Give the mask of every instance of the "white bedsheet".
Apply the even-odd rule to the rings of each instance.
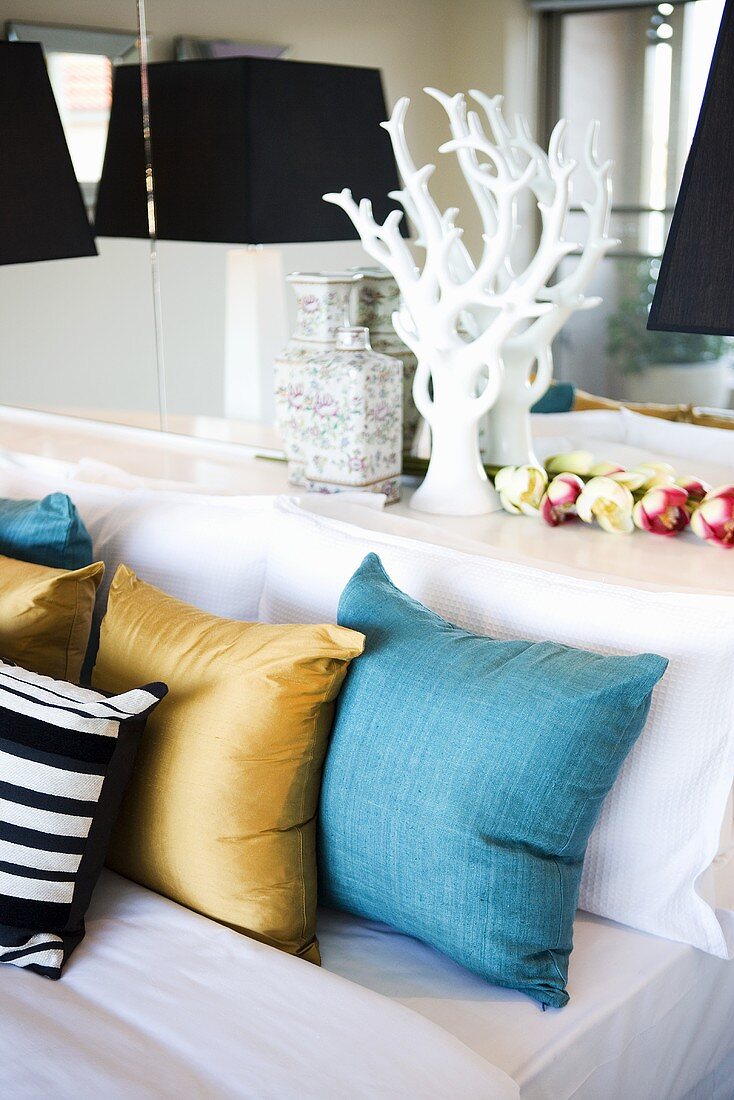
[[[343,1100],[347,1098],[463,1100],[517,1100],[518,1089],[506,1075],[422,1016],[325,971],[246,938],[107,872],[98,888],[90,912],[87,937],[71,959],[62,979],[55,983],[11,967],[0,968],[0,1097],[9,1100],[217,1100],[224,1097],[262,1100]]]
[[[569,979],[570,1004],[563,1009],[543,1011],[525,996],[490,986],[429,948],[382,925],[323,910],[318,931],[325,968],[379,992],[426,1016],[509,1074],[519,1084],[522,1100],[694,1100],[731,1100],[734,1094],[734,963],[710,957],[690,947],[663,940],[582,913],[577,916]],[[723,888],[734,894],[734,862],[719,871]]]

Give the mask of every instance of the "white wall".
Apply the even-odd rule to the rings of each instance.
[[[389,107],[402,94],[413,98],[407,130],[416,161],[435,160],[437,146],[446,138],[445,119],[439,106],[420,92],[426,84],[452,90],[476,86],[491,92],[507,90],[511,108],[531,112],[535,102],[533,25],[523,0],[338,0],[146,0],[148,23],[156,58],[171,57],[176,34],[276,41],[291,45],[293,58],[372,66],[382,69]],[[155,361],[148,253],[145,241],[100,241],[100,258],[0,268],[0,401],[68,408],[156,409]],[[160,247],[165,352],[170,410],[219,416],[225,409],[224,353],[226,248],[165,241]],[[0,18],[121,28],[135,26],[135,0],[113,3],[105,0],[0,0]],[[358,243],[294,245],[282,248],[283,270],[338,268],[366,261]],[[442,163],[434,185],[436,197],[444,205],[465,201],[451,161]],[[471,208],[466,208],[467,241],[477,241],[478,222]],[[287,332],[269,333],[271,344],[279,345]]]

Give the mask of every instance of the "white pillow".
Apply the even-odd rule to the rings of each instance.
[[[734,430],[724,429],[669,421],[636,413],[625,408],[622,412],[625,428],[625,442],[644,449],[654,455],[661,454],[672,456],[677,460],[675,464],[681,474],[697,473],[697,464],[713,464],[720,469],[723,480],[734,481]]]
[[[648,722],[606,802],[588,848],[580,900],[583,909],[660,936],[689,943],[722,958],[734,955],[734,914],[715,908],[712,862],[716,854],[734,772],[734,598],[639,589],[551,573],[534,566],[468,554],[375,531],[366,532],[350,524],[308,513],[281,499],[277,533],[270,552],[259,617],[266,622],[312,622],[335,618],[340,592],[367,552],[376,551],[396,585],[452,622],[477,633],[502,638],[546,639],[607,653],[628,654],[650,650],[670,658],[670,666],[655,692]]]
[[[92,538],[95,559],[105,561],[106,574],[98,595],[96,619],[103,613],[111,580],[119,564],[124,562],[143,579],[179,599],[215,615],[247,621],[255,620],[263,582],[275,500],[273,496],[233,497],[208,496],[80,483],[63,476],[55,478],[12,466],[0,467],[0,496],[37,499],[57,490],[67,493],[74,502]]]

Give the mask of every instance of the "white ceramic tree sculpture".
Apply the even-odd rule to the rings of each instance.
[[[455,152],[482,219],[484,248],[476,264],[462,243],[462,230],[455,225],[457,208],[440,211],[429,190],[434,165],[415,167],[407,145],[403,124],[410,100],[399,99],[385,127],[390,135],[403,186],[395,195],[416,225],[426,257],[418,268],[408,243],[400,234],[401,210],[390,213],[382,225],[375,220],[369,200],[356,203],[349,190],[323,197],[344,209],[357,229],[367,252],[394,275],[404,300],[401,311],[393,316],[393,327],[418,358],[413,399],[432,430],[431,458],[426,478],[411,500],[414,508],[433,513],[471,515],[495,510],[500,504],[483,468],[478,439],[478,422],[504,394],[508,409],[514,403],[509,378],[522,378],[523,417],[509,432],[527,431],[528,407],[550,382],[550,341],[555,333],[551,321],[579,306],[578,284],[566,280],[552,288],[548,285],[561,260],[577,247],[562,238],[570,200],[570,178],[576,163],[565,159],[561,148],[565,123],[559,122],[552,135],[547,154],[538,149],[521,125],[513,137],[502,123],[498,100],[483,100],[495,141],[489,141],[475,112],[467,112],[464,96],[449,97],[427,88],[447,109],[453,138],[439,149],[442,153]],[[521,271],[515,272],[509,261],[517,229],[517,199],[529,194],[540,210],[541,230],[538,246]],[[606,175],[608,204],[608,165],[598,165],[594,156],[593,168]],[[599,238],[606,239],[607,204]],[[536,383],[530,377],[533,364],[537,364]]]
[[[593,190],[591,201],[580,204],[586,216],[586,235],[579,257],[572,271],[552,285],[541,288],[538,298],[551,304],[552,309],[506,339],[502,352],[504,374],[499,396],[489,413],[487,462],[497,465],[516,465],[538,462],[533,453],[528,410],[548,390],[553,374],[552,342],[574,310],[591,308],[601,303],[598,297],[585,297],[583,293],[605,253],[619,243],[608,235],[611,200],[611,161],[599,162],[597,147],[599,123],[591,122],[586,137],[583,157]],[[540,208],[553,202],[555,183],[551,159],[562,154],[560,146],[566,122],[560,122],[555,131],[559,144],[546,153],[533,139],[527,119],[517,115],[514,134],[507,125],[502,114],[503,98],[472,90],[469,95],[482,107],[495,145],[505,154],[510,170],[517,179],[532,161],[537,169],[529,187]],[[450,97],[434,89],[426,89],[446,110],[464,176],[483,215],[485,232],[496,226],[496,213],[490,195],[481,187],[478,155],[487,150],[488,140],[476,114],[468,112],[463,95]],[[473,265],[465,249],[461,259],[465,270]],[[503,278],[513,277],[509,262]],[[543,231],[556,229],[544,220]]]

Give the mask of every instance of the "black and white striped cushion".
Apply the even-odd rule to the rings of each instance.
[[[167,691],[163,684],[152,684],[108,699],[100,693],[43,677],[0,661],[0,963],[23,967],[57,979],[68,956],[84,935],[84,916],[101,869],[120,800],[129,779],[146,718]]]

